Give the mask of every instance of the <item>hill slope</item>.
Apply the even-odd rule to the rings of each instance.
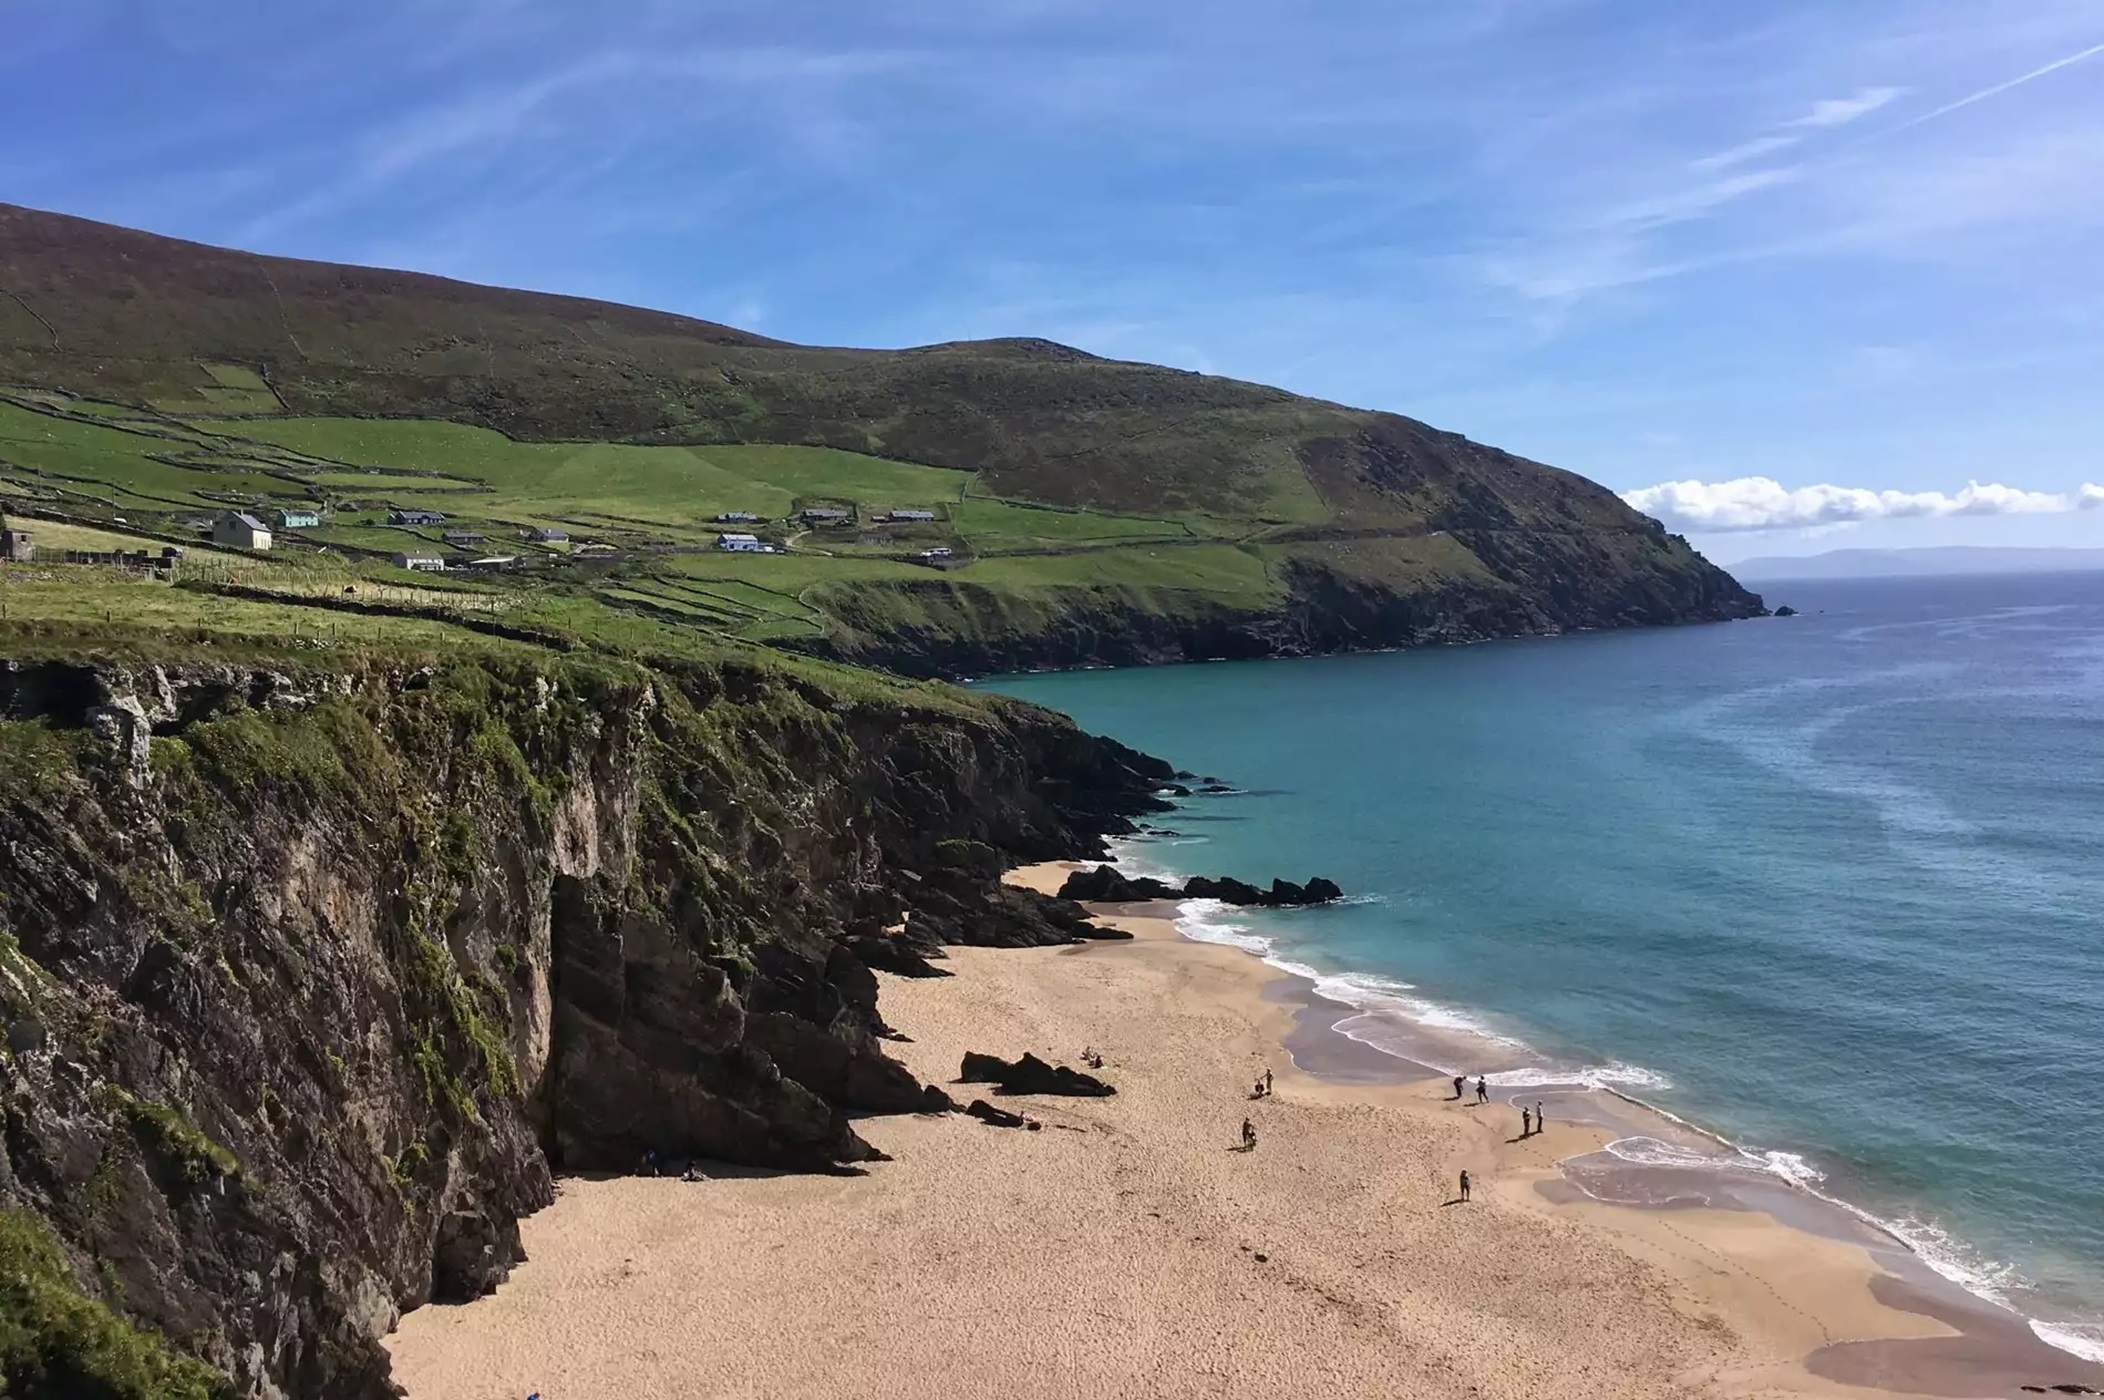
[[[1236,381],[1096,357],[1037,340],[987,341],[890,351],[797,347],[692,318],[431,277],[244,254],[0,205],[0,385],[64,392],[78,399],[15,398],[15,426],[0,423],[0,489],[96,514],[127,505],[108,466],[113,447],[81,447],[88,430],[181,440],[129,446],[216,504],[383,494],[390,502],[445,489],[468,518],[492,526],[576,519],[614,544],[651,553],[639,607],[700,575],[794,600],[751,635],[920,671],[1291,652],[1758,614],[1760,600],[1599,485],[1396,415],[1356,410]],[[848,506],[851,526],[725,576],[698,527],[717,509],[743,508],[741,491],[771,520],[814,500]],[[380,417],[470,425],[503,435],[486,441],[363,431],[355,421]],[[585,442],[680,453],[619,459],[634,477],[616,498],[605,490],[610,460],[584,454]],[[865,529],[878,507],[941,503],[927,529]],[[52,469],[51,427],[20,414],[58,415],[74,469]],[[722,451],[730,443],[835,450],[762,459]],[[918,478],[883,475],[873,457],[947,470]],[[915,547],[952,547],[952,567],[916,568]],[[129,519],[182,495],[130,501]]]

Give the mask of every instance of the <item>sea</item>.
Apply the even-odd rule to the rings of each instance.
[[[1728,1145],[1734,1160],[1876,1221],[1946,1278],[2023,1314],[2046,1342],[2104,1362],[2104,574],[1765,583],[1766,599],[1798,616],[1352,656],[1015,676],[983,684],[1045,705],[1231,790],[1191,795],[1116,852],[1128,872],[1335,879],[1349,894],[1343,904],[1288,913],[1186,901],[1179,922],[1190,937],[1238,945],[1315,980],[1350,1038],[1451,1074],[1495,1065],[1494,1085],[1591,1084],[1663,1109]],[[1634,1162],[1679,1149],[1633,1138],[1610,1149]]]

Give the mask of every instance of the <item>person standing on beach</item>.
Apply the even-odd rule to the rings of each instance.
[[[1266,1098],[1271,1095],[1273,1087],[1273,1075],[1268,1066],[1263,1075],[1263,1088]]]
[[[1487,1079],[1479,1074],[1476,1084],[1476,1102],[1481,1104],[1488,1102],[1487,1085]]]
[[[1471,1183],[1468,1171],[1464,1169],[1459,1173],[1459,1200],[1465,1203],[1470,1200],[1471,1190]]]
[[[1242,1126],[1242,1139],[1244,1150],[1253,1151],[1257,1140],[1256,1131],[1252,1121],[1246,1117]]]
[[[1522,1128],[1521,1139],[1531,1136],[1533,1130],[1531,1111],[1523,1107],[1522,1112]]]
[[[1546,1120],[1542,1102],[1538,1100],[1535,1106],[1535,1131],[1539,1133],[1545,1130]]]

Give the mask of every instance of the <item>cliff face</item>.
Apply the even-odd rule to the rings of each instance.
[[[840,692],[777,670],[698,666],[675,672],[600,662],[468,659],[428,666],[368,664],[313,670],[22,663],[0,674],[0,1019],[8,1036],[0,1086],[0,1254],[34,1261],[44,1332],[0,1351],[11,1384],[56,1393],[382,1396],[391,1392],[378,1339],[404,1307],[485,1292],[519,1256],[517,1218],[551,1199],[551,1169],[633,1168],[646,1152],[828,1170],[870,1155],[848,1113],[917,1110],[944,1102],[884,1055],[871,960],[913,968],[939,941],[1044,942],[1073,937],[1069,912],[995,884],[1003,860],[1087,853],[1143,809],[1166,768],[1028,707]]]
[[[1315,655],[1557,634],[1578,630],[1740,619],[1764,615],[1762,601],[1662,529],[1586,534],[1457,528],[1450,538],[1495,567],[1405,583],[1364,557],[1378,547],[1315,541],[1297,544],[1276,569],[1283,595],[1275,607],[1237,608],[1190,595],[1168,607],[1128,590],[1075,588],[1025,597],[951,578],[820,591],[819,600],[839,625],[821,639],[792,643],[816,654],[918,676],[976,676],[1008,671]]]

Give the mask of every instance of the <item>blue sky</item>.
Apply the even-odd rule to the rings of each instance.
[[[0,198],[263,251],[408,268],[675,309],[806,342],[894,345],[1023,333],[1399,411],[1586,474],[1636,497],[1721,559],[1851,545],[1970,543],[2104,544],[2104,449],[2104,5],[2091,0],[1700,4],[1660,0],[1211,0],[1206,5],[1044,0],[592,5],[544,0],[0,0]]]

